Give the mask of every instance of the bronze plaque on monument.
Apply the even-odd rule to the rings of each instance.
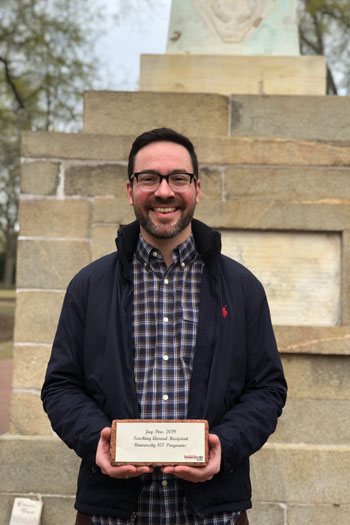
[[[157,466],[174,465],[205,466],[208,461],[208,422],[204,420],[114,420],[112,424],[111,447],[111,465],[120,466],[128,464],[137,465],[148,465]]]

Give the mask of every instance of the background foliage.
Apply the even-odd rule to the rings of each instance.
[[[98,63],[92,52],[95,35],[101,19],[98,13],[98,3],[87,0],[76,2],[72,0],[2,0],[0,8],[0,121],[1,125],[0,138],[0,241],[6,254],[4,273],[5,285],[9,285],[12,279],[16,248],[19,181],[19,150],[20,134],[22,130],[52,130],[69,131],[78,129],[82,110],[82,92],[92,86],[97,73]]]
[[[298,0],[299,33],[301,54],[308,55],[316,54],[326,56],[327,60],[327,94],[350,94],[350,0]]]

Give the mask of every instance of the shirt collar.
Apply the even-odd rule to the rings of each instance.
[[[175,248],[172,252],[173,263],[177,263],[183,266],[192,263],[198,256],[198,249],[195,242],[193,234],[191,234],[186,240]],[[161,253],[155,248],[144,240],[140,233],[136,248],[136,256],[141,263],[148,266],[154,259],[162,260]]]

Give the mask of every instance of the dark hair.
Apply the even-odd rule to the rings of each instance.
[[[152,143],[161,141],[168,142],[173,142],[181,145],[186,148],[190,155],[193,167],[193,171],[197,180],[198,176],[198,160],[192,142],[185,136],[169,128],[158,128],[143,133],[135,139],[129,154],[128,165],[128,173],[129,181],[134,171],[134,162],[136,154],[144,147]]]

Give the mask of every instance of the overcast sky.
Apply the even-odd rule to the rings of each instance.
[[[148,53],[165,53],[171,4],[171,0],[123,0],[101,0],[106,9],[106,22],[104,26],[104,35],[100,37],[96,49],[103,65],[98,89],[121,90],[129,90],[134,91],[138,90],[140,55]],[[120,3],[124,6],[118,19],[114,18]]]

